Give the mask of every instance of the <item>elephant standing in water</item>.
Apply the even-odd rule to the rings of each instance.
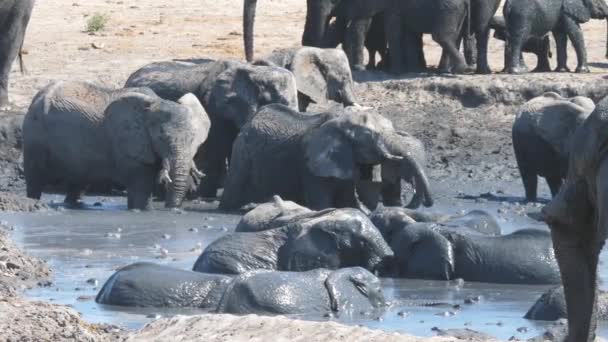
[[[271,105],[265,107],[249,122],[243,127],[233,146],[231,163],[220,204],[221,209],[234,210],[252,202],[257,203],[266,202],[275,194],[314,210],[329,208],[356,207],[361,206],[355,195],[355,184],[361,178],[360,169],[379,165],[391,160],[402,165],[401,170],[409,171],[405,178],[409,180],[411,170],[415,175],[416,192],[422,195],[426,206],[433,205],[428,180],[421,166],[402,148],[391,150],[393,146],[398,146],[401,138],[389,120],[373,112],[346,111],[340,115],[331,112],[314,115],[304,115],[282,105]]]
[[[127,187],[129,209],[148,209],[150,202],[151,194],[157,181],[166,183],[167,189],[166,207],[178,207],[185,196],[188,175],[199,172],[194,165],[193,158],[201,144],[206,140],[210,124],[207,114],[194,95],[187,94],[180,98],[177,103],[161,99],[148,88],[138,88],[111,90],[87,82],[56,82],[41,90],[35,97],[24,119],[23,128],[23,158],[28,197],[39,199],[45,185],[56,182],[65,182],[67,186],[66,204],[76,204],[89,183],[115,182]]]
[[[379,279],[369,272],[359,267],[345,268],[334,271],[323,269],[317,269],[306,272],[283,272],[259,270],[245,273],[235,277],[187,271],[150,263],[137,263],[121,268],[108,279],[96,297],[96,302],[102,304],[135,307],[193,307],[219,313],[244,314],[263,314],[267,315],[280,314],[312,314],[320,317],[329,313],[342,316],[381,309],[386,303]]]
[[[371,271],[381,270],[391,261],[393,253],[378,230],[361,211],[354,209],[329,209],[318,212],[305,213],[300,216],[296,215],[282,226],[273,229],[251,232],[236,232],[220,238],[209,245],[199,257],[194,266],[194,271],[225,274],[238,274],[257,269],[292,271],[304,271],[320,268],[337,269],[347,267],[361,266]],[[269,222],[266,218],[260,221]]]
[[[21,54],[20,52],[23,44],[26,31],[35,2],[34,0],[5,0],[0,3],[0,109],[7,107],[9,103],[8,95],[9,75],[15,58],[19,55],[22,64]]]
[[[600,252],[604,245],[608,232],[608,163],[606,147],[608,143],[608,98],[604,98],[596,106],[595,110],[575,132],[570,149],[567,177],[559,192],[542,211],[551,230],[555,252],[559,264],[563,282],[568,315],[569,341],[582,341],[589,342],[594,340],[597,323],[597,311],[596,306],[598,293],[597,280],[597,269]]]
[[[550,92],[529,101],[523,105],[517,114],[512,129],[513,146],[518,166],[524,186],[527,201],[536,201],[538,176],[544,177],[547,181],[553,196],[558,192],[563,180],[566,176],[568,164],[569,147],[572,143],[573,136],[575,131],[596,107],[593,101],[586,97],[579,96],[571,98],[565,98],[556,93]]]
[[[175,62],[163,62],[146,65],[131,75],[126,83],[125,87],[149,87],[162,98],[174,101],[187,93],[195,94],[209,115],[211,122],[209,137],[196,157],[196,164],[206,174],[199,189],[199,194],[204,197],[216,197],[230,154],[233,143],[241,127],[264,105],[278,103],[297,108],[297,88],[293,74],[286,69],[275,66],[257,66],[232,60],[217,60],[199,64]]]

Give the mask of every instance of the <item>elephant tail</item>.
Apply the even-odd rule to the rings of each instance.
[[[245,55],[248,62],[252,61],[254,57],[254,28],[255,16],[256,12],[257,0],[244,0],[243,21],[243,31]]]

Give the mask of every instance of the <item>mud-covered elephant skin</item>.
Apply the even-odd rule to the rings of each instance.
[[[317,268],[336,269],[346,267],[360,266],[372,271],[381,269],[392,259],[393,253],[378,230],[363,213],[355,209],[331,209],[314,216],[294,220],[279,228],[256,232],[241,232],[229,234],[211,243],[203,252],[194,265],[194,271],[227,274],[240,274],[251,270],[260,269],[288,271],[305,271]]]
[[[55,82],[40,91],[34,98],[23,123],[23,158],[28,197],[39,199],[46,184],[61,182],[67,185],[66,204],[77,204],[87,185],[94,183],[114,182],[127,187],[129,209],[148,209],[154,184],[159,181],[167,186],[166,207],[178,207],[184,198],[188,175],[199,172],[194,165],[193,158],[199,147],[207,139],[210,123],[207,114],[194,95],[186,94],[175,102],[163,100],[146,88],[110,90],[88,82]]]
[[[418,208],[426,202],[425,193],[418,191],[422,188],[427,189],[431,186],[428,184],[417,185],[417,181],[419,181],[418,172],[425,173],[426,163],[426,153],[424,145],[420,140],[405,132],[398,131],[393,139],[387,139],[386,143],[389,150],[396,155],[402,156],[409,155],[415,162],[415,164],[410,165],[397,161],[388,160],[380,165],[380,181],[374,181],[375,177],[371,174],[364,180],[358,181],[356,187],[359,200],[370,210],[374,210],[380,201],[386,206],[402,206],[403,189],[402,185],[402,181],[409,183],[415,191],[411,199],[407,205],[408,208]],[[421,169],[419,170],[412,168],[415,165]],[[368,168],[367,172],[374,172],[374,170]],[[433,203],[425,203],[426,206]],[[426,176],[421,179],[427,179]]]
[[[530,37],[541,37],[552,31],[556,42],[557,60],[557,71],[568,71],[567,62],[567,40],[570,40],[576,52],[578,62],[575,72],[589,72],[587,64],[587,54],[582,30],[579,25],[586,22],[592,18],[603,19],[608,15],[608,7],[603,0],[507,0],[504,5],[503,12],[509,37],[507,43],[509,50],[506,63],[509,73],[521,73],[526,71],[525,66],[521,64],[521,58],[522,47]]]
[[[555,253],[559,264],[563,282],[568,316],[569,341],[594,341],[597,322],[597,310],[595,310],[598,292],[597,279],[597,269],[600,252],[603,248],[608,231],[608,162],[606,151],[608,139],[608,99],[604,98],[597,104],[595,109],[575,132],[570,149],[567,177],[559,192],[542,211],[546,222],[550,225]]]
[[[162,62],[149,64],[134,72],[126,82],[126,87],[149,87],[162,98],[174,101],[187,93],[195,94],[209,115],[211,122],[209,137],[197,155],[196,160],[197,165],[205,175],[199,188],[200,195],[204,197],[216,197],[217,189],[221,187],[221,181],[225,173],[226,163],[229,158],[233,142],[243,124],[257,112],[260,107],[274,102],[297,108],[297,89],[295,79],[292,73],[282,67],[263,65],[253,65],[234,60],[200,60],[196,63],[172,62]]]
[[[410,278],[446,280],[461,278],[467,281],[498,283],[531,284],[554,284],[560,281],[558,268],[553,252],[549,234],[543,231],[526,229],[508,235],[494,236],[481,233],[469,227],[443,225],[435,223],[417,223],[406,214],[396,209],[372,214],[372,221],[381,232],[395,253],[393,268],[387,275]]]
[[[235,228],[235,232],[255,232],[267,230],[283,226],[295,219],[299,219],[303,217],[308,217],[317,214],[311,210],[291,201],[285,201],[279,196],[274,195],[272,201],[258,205],[243,216]]]
[[[192,307],[204,309],[215,310],[228,286],[232,281],[231,277],[214,274],[206,274],[179,269],[147,262],[139,262],[121,268],[108,279],[96,297],[96,302],[100,304],[135,307]]]
[[[360,168],[377,166],[390,160],[403,164],[402,170],[414,170],[416,174],[416,192],[423,194],[425,206],[433,205],[425,172],[410,155],[400,155],[401,150],[390,151],[391,142],[399,137],[391,122],[373,111],[363,111],[345,110],[343,114],[332,112],[316,114],[302,114],[282,105],[268,105],[261,110],[242,129],[234,144],[229,170],[220,204],[221,209],[234,210],[250,203],[264,203],[277,194],[286,200],[290,200],[313,210],[321,210],[326,208],[361,207],[355,196],[355,184],[361,179]]]
[[[557,193],[567,173],[569,149],[575,131],[595,108],[593,101],[588,98],[580,96],[569,98],[565,98],[556,93],[550,92],[529,101],[520,108],[512,128],[512,137],[514,150],[518,166],[525,190],[526,201],[536,201],[538,176],[545,177],[553,196]]]
[[[525,66],[523,59],[523,52],[531,53],[537,56],[537,64],[533,71],[534,72],[546,72],[551,71],[549,60],[552,56],[549,36],[548,34],[539,38],[532,36],[522,45],[522,54],[520,57],[520,65]],[[503,16],[495,16],[490,23],[490,27],[494,30],[494,38],[507,42],[507,27]],[[508,58],[505,58],[505,64],[503,72],[508,72]],[[507,44],[505,51],[505,56],[509,56],[510,52]]]
[[[299,110],[304,112],[310,103],[325,104],[330,100],[348,106],[356,105],[352,75],[346,54],[341,49],[328,48],[324,49],[313,47],[296,48],[277,50],[253,64],[267,63],[288,69],[294,74],[298,91],[298,98]]]
[[[14,60],[18,55],[22,58],[20,53],[24,40],[26,31],[35,2],[34,0],[5,0],[0,3],[0,41],[0,109],[8,106],[9,102],[8,94],[9,76]]]
[[[237,276],[227,289],[218,307],[217,312],[235,314],[314,314],[318,316],[324,316],[328,314],[334,314],[341,317],[373,312],[383,308],[386,304],[379,279],[368,271],[360,267],[351,267],[337,270],[318,269],[302,272],[252,271]]]
[[[534,320],[553,321],[564,318],[568,318],[563,286],[560,286],[549,290],[544,293],[540,297],[529,310],[523,318]],[[600,290],[598,294],[597,305],[597,318],[600,320],[608,320],[608,293]]]

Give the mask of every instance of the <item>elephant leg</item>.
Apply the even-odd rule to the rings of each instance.
[[[206,175],[201,181],[199,188],[199,196],[206,198],[216,198],[217,194],[217,190],[221,187],[221,181],[223,176],[226,171],[226,165],[227,159],[231,153],[232,145],[238,133],[236,128],[229,123],[221,119],[217,119],[212,121],[212,126],[207,140],[203,145],[196,157],[196,163],[200,170]]]
[[[64,203],[69,206],[73,206],[76,207],[80,206],[80,204],[81,198],[84,192],[84,187],[79,184],[73,183],[68,183],[67,186],[67,191],[66,196],[64,200]]]
[[[474,67],[478,64],[479,46],[478,48],[479,42],[477,37],[473,35],[467,36],[469,37],[464,37],[463,41],[463,45],[465,60],[468,66]]]
[[[458,42],[458,38],[450,37],[452,36],[439,33],[433,33],[432,37],[442,48],[449,58],[449,64],[451,65],[451,69],[453,73],[462,73],[468,70],[463,54],[462,55],[457,47]]]
[[[556,44],[557,63],[556,72],[568,72],[570,71],[567,65],[567,37],[566,33],[554,31],[553,33]]]
[[[306,175],[303,180],[304,186],[304,206],[312,210],[316,210],[316,211],[334,207],[334,196],[333,198],[335,184],[331,184],[329,180],[311,175]]]
[[[401,184],[400,179],[397,183],[393,183],[383,182],[382,185],[381,192],[384,206],[395,206],[402,207],[401,190]],[[417,192],[414,196],[420,195]],[[422,203],[422,201],[419,202]]]
[[[586,73],[590,72],[587,63],[587,56],[584,39],[583,33],[580,27],[580,25],[573,20],[569,18],[565,17],[564,22],[566,26],[567,35],[571,42],[575,50],[577,57],[577,67],[574,72],[581,73]]]
[[[252,167],[250,160],[242,157],[241,153],[239,151],[231,161],[231,168],[227,175],[221,199],[219,208],[223,210],[233,210],[238,209],[242,206],[254,201],[248,194],[249,191],[256,191],[252,187],[253,185],[250,178]]]
[[[40,200],[44,186],[46,182],[45,176],[48,175],[49,170],[46,166],[46,152],[39,152],[40,148],[33,148],[25,144],[23,153],[25,180],[26,178],[26,194],[28,198]]]
[[[545,177],[550,190],[553,197],[557,195],[564,179],[558,174],[556,175],[552,175]]]
[[[509,53],[508,60],[507,71],[512,74],[519,74],[527,71],[523,66],[521,62],[522,50],[523,45],[527,40],[530,35],[529,29],[526,25],[524,27],[517,29],[510,30],[509,35],[508,43],[509,47]]]
[[[140,210],[149,210],[151,207],[151,199],[157,174],[153,168],[149,167],[143,167],[131,173],[133,175],[128,183],[127,188],[128,209],[131,210],[135,209]]]
[[[394,74],[399,74],[405,71],[403,48],[403,32],[400,14],[394,13],[387,13],[385,15],[385,31],[387,35],[389,50],[389,71]]]
[[[23,42],[26,28],[28,24],[33,4],[21,5],[20,1],[16,1],[13,9],[9,8],[9,12],[6,16],[6,21],[2,23],[2,37],[0,40],[0,109],[4,107],[8,106],[8,97],[9,75],[14,61],[21,49]],[[18,8],[25,6],[28,8]]]
[[[535,165],[535,156],[525,151],[531,147],[526,145],[537,143],[535,140],[520,134],[514,133],[513,138],[513,146],[518,167],[525,191],[526,201],[531,202],[537,202],[537,185],[538,181],[537,172]]]
[[[476,73],[481,74],[489,74],[492,72],[489,66],[487,57],[487,53],[489,37],[489,32],[490,30],[488,25],[488,28],[484,30],[479,32],[476,34],[477,56],[477,64]]]
[[[365,18],[363,19],[357,19],[352,21],[347,31],[345,40],[348,40],[347,53],[352,69],[359,71],[365,70],[364,63],[364,54],[365,38],[371,24],[371,18]]]

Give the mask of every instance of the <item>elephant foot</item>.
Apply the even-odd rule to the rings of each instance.
[[[558,72],[570,72],[570,69],[566,66],[559,66],[553,71]]]
[[[366,69],[366,67],[364,65],[360,64],[354,64],[356,65],[352,65],[351,68],[354,71],[365,71]]]
[[[507,72],[511,74],[521,74],[529,72],[527,71],[529,70],[525,67],[518,66],[516,67],[511,67],[507,69]]]
[[[549,66],[537,66],[532,72],[538,73],[545,72],[550,72],[551,70]]]
[[[578,66],[575,70],[576,73],[590,73],[590,71],[587,65],[581,65],[583,66]]]
[[[491,74],[492,72],[492,71],[488,65],[482,66],[483,65],[478,65],[476,71],[477,74]]]
[[[467,65],[459,65],[461,66],[456,66],[452,68],[451,73],[456,74],[469,74],[473,73],[475,69]]]

